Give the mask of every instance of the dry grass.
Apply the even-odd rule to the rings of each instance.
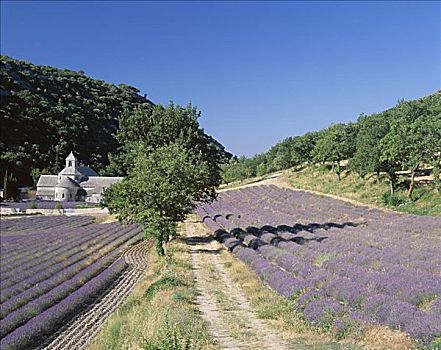
[[[348,199],[361,203],[377,207],[387,208],[392,210],[420,215],[441,215],[441,195],[434,189],[433,185],[427,185],[419,184],[414,192],[414,200],[412,201],[406,197],[405,190],[401,188],[397,190],[397,196],[405,202],[401,206],[391,207],[384,204],[382,200],[383,194],[389,191],[389,185],[386,179],[380,177],[379,183],[374,176],[363,179],[357,175],[344,170],[341,177],[341,181],[337,181],[336,175],[320,166],[312,166],[298,171],[291,170],[286,172],[286,176],[293,187],[300,189],[304,189],[326,194],[329,194]]]
[[[149,265],[148,274],[123,305],[106,323],[89,350],[134,349],[148,349],[165,348],[178,350],[190,344],[189,349],[218,349],[209,336],[206,325],[200,316],[197,306],[193,303],[196,294],[191,267],[191,262],[187,245],[179,240],[173,240],[168,247],[167,257],[160,259],[152,249],[149,259]],[[177,339],[178,347],[174,343],[173,337]]]
[[[118,221],[118,220],[115,214],[109,214],[105,213],[103,214],[97,213],[93,213],[95,214],[87,214],[94,217],[94,223],[98,223],[102,224],[115,222]]]
[[[360,344],[365,344],[367,348],[371,349],[406,350],[411,350],[418,349],[417,344],[409,337],[401,332],[391,330],[385,327],[372,327],[364,331],[359,340]]]

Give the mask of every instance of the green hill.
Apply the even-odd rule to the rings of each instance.
[[[113,135],[118,127],[118,117],[125,108],[131,109],[140,104],[154,104],[144,96],[140,96],[138,89],[124,84],[116,85],[87,77],[82,70],[78,72],[46,66],[40,66],[1,55],[1,73],[0,94],[1,98],[0,117],[1,132],[0,143],[1,150],[0,163],[0,179],[4,176],[6,169],[17,177],[20,184],[28,184],[32,182],[30,174],[33,169],[55,173],[63,167],[65,157],[71,150],[75,151],[79,159],[99,172],[103,172],[105,167],[109,162],[107,153],[116,151],[118,145]]]

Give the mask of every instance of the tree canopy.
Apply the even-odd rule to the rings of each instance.
[[[121,167],[121,171],[128,174],[123,181],[112,186],[105,191],[103,204],[113,213],[117,213],[120,220],[142,224],[146,235],[156,238],[158,254],[164,254],[163,244],[172,236],[176,234],[176,223],[183,220],[187,214],[191,212],[197,201],[209,201],[215,198],[217,186],[221,183],[220,166],[229,159],[229,155],[220,144],[204,133],[198,124],[199,113],[196,108],[190,105],[184,107],[176,106],[171,103],[167,106],[158,105],[153,108],[137,108],[131,113],[124,114],[117,137],[121,144],[120,154],[114,158],[120,161],[110,166]]]
[[[431,95],[412,101],[399,101],[396,106],[380,113],[369,115],[361,114],[356,123],[336,124],[316,132],[307,133],[303,135],[286,138],[272,147],[267,152],[248,158],[244,157],[238,158],[223,167],[223,174],[224,182],[229,182],[288,168],[304,164],[319,163],[331,163],[338,177],[340,173],[340,161],[349,160],[350,169],[363,176],[373,173],[386,173],[390,183],[391,193],[396,189],[398,179],[397,172],[401,170],[408,170],[412,173],[408,196],[412,194],[414,177],[419,167],[424,164],[433,166],[434,182],[441,192],[441,182],[439,178],[441,158],[441,92],[439,91]]]

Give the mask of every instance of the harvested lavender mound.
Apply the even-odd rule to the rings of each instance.
[[[196,213],[213,232],[215,237],[245,263],[271,288],[283,296],[293,298],[297,301],[297,307],[312,324],[334,328],[337,333],[351,327],[382,325],[405,332],[425,346],[441,335],[441,218],[394,213],[351,204],[347,202],[304,192],[270,186],[251,187],[220,193],[217,200],[210,204],[202,203],[197,206]]]

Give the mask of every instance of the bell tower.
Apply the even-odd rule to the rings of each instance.
[[[70,152],[70,153],[66,159],[66,168],[69,167],[71,167],[75,169],[77,165],[77,160],[75,156],[74,156],[72,152]]]

